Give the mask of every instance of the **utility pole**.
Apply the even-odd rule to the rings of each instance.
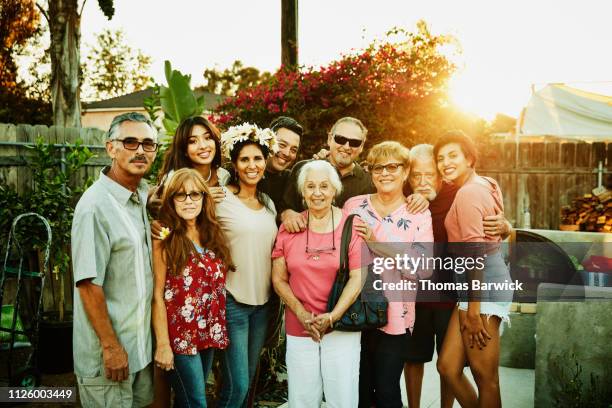
[[[295,70],[298,66],[298,0],[281,0],[282,5],[281,24],[281,62],[284,66]]]

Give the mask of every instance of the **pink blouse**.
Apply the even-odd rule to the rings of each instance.
[[[474,175],[458,190],[454,201],[446,216],[445,223],[449,242],[501,242],[502,238],[499,236],[490,236],[485,234],[484,230],[483,221],[484,217],[494,215],[504,212],[503,199],[500,187],[495,180],[491,178]],[[484,179],[487,183],[486,185],[479,182],[477,177]]]
[[[284,225],[280,228],[272,254],[273,259],[284,257],[289,277],[289,285],[295,296],[303,305],[306,310],[317,315],[326,312],[329,295],[339,267],[339,258],[342,232],[347,215],[343,213],[342,219],[333,233],[319,233],[308,231],[308,246],[312,249],[318,249],[318,251],[307,253],[306,248],[307,232],[291,233],[285,230]],[[353,230],[349,248],[349,270],[360,269],[361,259],[361,246],[363,239]],[[305,337],[304,328],[297,317],[287,306],[285,312],[285,323],[287,335]]]
[[[432,218],[429,210],[416,214],[408,213],[407,206],[403,205],[385,217],[380,216],[372,204],[370,195],[361,195],[349,199],[344,206],[345,212],[356,214],[369,225],[377,242],[399,243],[416,242],[433,242]],[[416,290],[412,293],[403,293],[405,301],[397,301],[397,294],[386,294],[389,300],[388,313],[388,324],[380,329],[390,335],[404,334],[408,328],[412,333],[415,319],[415,306]],[[386,271],[382,276],[384,281],[401,279],[401,276],[397,270],[396,277]],[[419,271],[419,278],[430,276],[431,272]]]

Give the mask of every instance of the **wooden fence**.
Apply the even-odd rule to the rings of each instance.
[[[503,192],[506,217],[517,227],[523,226],[525,209],[529,209],[532,228],[547,229],[558,229],[560,222],[560,208],[571,203],[574,198],[590,193],[597,185],[600,177],[603,185],[612,189],[612,138],[609,142],[586,143],[582,142],[519,142],[507,141],[494,143],[484,153],[477,167],[479,174],[490,176],[497,180]]]
[[[79,140],[90,149],[95,156],[90,159],[72,182],[77,185],[82,184],[89,175],[96,179],[101,168],[111,162],[106,153],[104,145],[106,133],[98,129],[92,128],[78,129],[39,125],[34,126],[24,125],[0,124],[0,184],[12,186],[20,195],[31,188],[31,173],[27,165],[27,158],[33,153],[25,146],[36,142],[39,136],[47,143],[56,145],[60,150],[64,147],[69,147]]]
[[[598,185],[598,164],[604,166],[600,172],[603,184],[612,188],[612,143],[600,142],[595,143],[546,141],[528,142],[501,141],[493,143],[483,151],[477,167],[480,174],[491,176],[499,182],[503,192],[506,217],[516,226],[522,226],[525,209],[529,208],[532,228],[558,229],[560,207],[571,203],[572,199],[589,192]],[[22,144],[33,143],[39,136],[49,143],[60,145],[73,144],[78,138],[96,154],[83,168],[80,175],[72,182],[81,183],[88,175],[96,179],[101,168],[110,162],[104,150],[105,132],[95,128],[78,129],[38,126],[0,124],[0,183],[14,186],[20,194],[31,186],[31,176],[25,160],[30,153]]]
[[[503,191],[506,217],[516,226],[522,227],[524,210],[529,207],[532,228],[557,229],[560,221],[560,207],[570,203],[573,199],[591,191],[598,183],[599,176],[604,184],[612,189],[612,143],[556,142],[527,142],[501,141],[489,145],[483,150],[477,167],[480,174],[493,177],[498,181]],[[88,177],[97,178],[101,168],[110,162],[104,149],[105,132],[95,129],[75,129],[39,126],[0,124],[0,184],[13,186],[20,194],[31,188],[31,173],[27,166],[27,158],[32,152],[24,146],[35,142],[41,136],[45,142],[54,144],[60,147],[74,144],[79,139],[97,155],[89,160],[73,183],[80,184]],[[70,305],[72,285],[67,281],[66,293]],[[51,291],[57,291],[55,279],[49,279]],[[49,300],[45,300],[45,307],[52,306]],[[599,163],[603,168],[598,171]]]

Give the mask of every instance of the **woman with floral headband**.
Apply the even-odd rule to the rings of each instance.
[[[222,387],[218,407],[238,408],[246,405],[247,396],[265,340],[270,312],[268,301],[271,293],[271,254],[277,232],[275,207],[270,198],[259,190],[259,185],[264,173],[268,156],[278,149],[273,131],[246,123],[231,128],[221,136],[223,156],[232,163],[233,173],[226,188],[226,197],[216,207],[217,218],[227,238],[235,268],[227,277],[227,322],[230,344],[222,355]]]

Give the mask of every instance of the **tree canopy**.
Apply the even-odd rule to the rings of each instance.
[[[237,60],[232,64],[231,68],[227,68],[222,71],[215,68],[206,68],[203,75],[206,81],[205,85],[198,87],[198,89],[217,94],[227,96],[233,96],[235,93],[244,89],[259,85],[270,79],[272,75],[268,72],[260,72],[257,68],[251,67],[245,67],[241,61]]]
[[[14,54],[21,47],[25,45],[28,40],[36,34],[39,28],[40,15],[37,10],[34,1],[30,0],[0,0],[0,42],[2,46],[0,49],[0,86],[4,89],[9,90],[17,87],[17,68],[14,59]]]
[[[50,119],[50,107],[46,101],[30,97],[23,82],[19,80],[15,58],[23,49],[29,41],[40,33],[40,15],[33,0],[0,0],[0,51],[0,122],[19,123],[48,123]]]
[[[83,89],[84,99],[106,99],[128,93],[145,89],[152,84],[152,80],[148,73],[152,61],[151,57],[143,54],[141,50],[130,47],[126,42],[125,36],[122,30],[111,30],[107,29],[96,35],[96,41],[94,45],[89,47],[89,51],[86,56],[83,70],[84,74]]]

